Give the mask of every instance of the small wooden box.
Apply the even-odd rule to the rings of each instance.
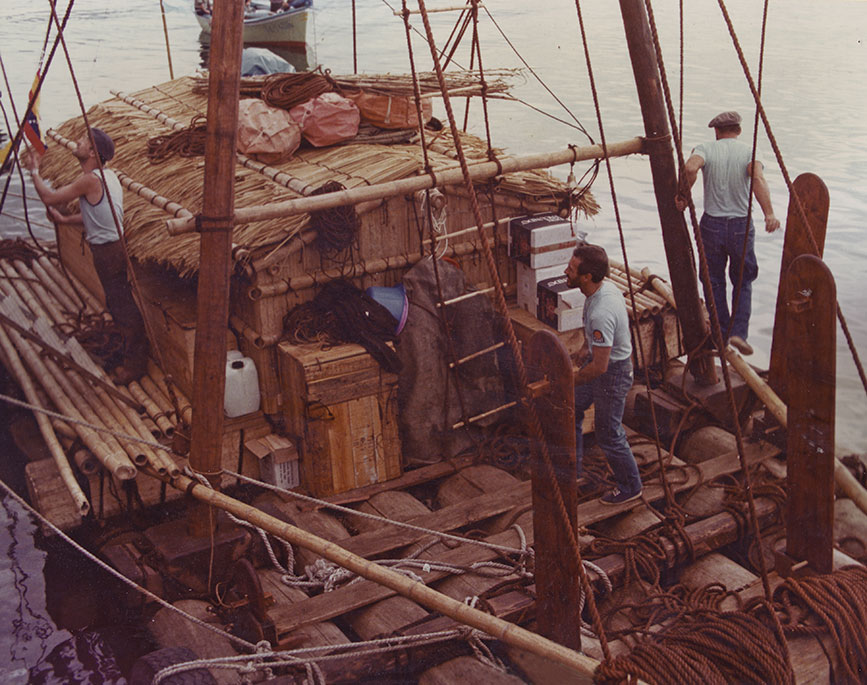
[[[398,477],[402,473],[396,411],[397,376],[383,371],[377,362],[359,345],[341,345],[328,348],[318,344],[293,345],[284,341],[278,345],[278,364],[285,397],[283,413],[287,432],[297,438],[301,448],[300,476],[302,486],[316,496],[325,496]]]

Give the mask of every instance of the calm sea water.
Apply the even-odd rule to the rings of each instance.
[[[867,173],[867,57],[867,2],[859,0],[788,0],[770,3],[764,62],[764,105],[791,179],[808,170],[821,176],[830,189],[831,206],[824,258],[836,277],[838,299],[860,353],[867,356],[867,243],[863,238],[867,207],[864,190]],[[142,0],[108,3],[98,0],[77,0],[66,36],[81,96],[86,106],[109,97],[111,88],[133,91],[170,78],[160,3]],[[599,134],[573,0],[548,0],[542,13],[522,0],[487,2],[500,26],[522,56],[597,141]],[[683,103],[684,152],[710,136],[705,122],[721,110],[738,109],[746,120],[744,139],[751,139],[754,105],[716,1],[686,2]],[[617,2],[584,2],[584,21],[607,141],[614,142],[643,133]],[[648,164],[643,158],[614,160],[614,183],[630,261],[667,275]],[[0,0],[0,51],[16,105],[21,109],[39,57],[47,20],[45,4]],[[407,48],[402,21],[392,14],[399,1],[357,0],[357,59],[359,72],[407,72]],[[584,144],[587,138],[574,128],[511,103],[493,102],[490,109],[494,144],[516,154],[561,149],[567,144]],[[339,74],[353,71],[351,3],[346,0],[317,0],[315,19],[308,32],[312,60]],[[759,278],[755,286],[750,338],[757,351],[753,359],[759,367],[767,364],[783,234],[765,235],[757,209]],[[838,329],[837,439],[840,447],[867,452],[867,400],[842,334]],[[190,0],[163,0],[174,75],[192,73],[205,59]],[[63,52],[58,51],[42,92],[42,122],[48,127],[80,113]],[[757,75],[762,4],[753,0],[728,0],[729,9],[751,69]],[[672,90],[679,94],[678,2],[657,0],[654,5]],[[587,226],[593,240],[619,254],[619,238],[607,178],[602,174],[593,189],[604,208]],[[480,24],[485,68],[523,66],[486,16]],[[784,219],[789,197],[765,131],[759,133],[759,157],[765,162],[776,214]],[[562,119],[571,118],[532,76],[516,85],[517,96]],[[449,34],[455,13],[434,16],[434,27],[441,42]],[[20,215],[21,187],[14,178],[5,212]],[[426,46],[416,36],[412,43],[417,64],[426,69],[430,62]],[[4,236],[23,234],[21,222],[3,215],[0,230]],[[2,616],[14,615],[15,600],[4,590]],[[5,635],[3,645],[23,653],[17,635]],[[458,52],[457,62],[469,65],[468,47]],[[9,94],[3,86],[2,104],[12,117]],[[0,532],[4,545],[9,545],[8,529]],[[564,178],[568,168],[552,170]]]

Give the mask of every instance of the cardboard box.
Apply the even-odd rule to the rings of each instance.
[[[258,463],[258,475],[260,480],[284,489],[291,489],[299,486],[300,482],[299,469],[299,455],[292,441],[282,436],[273,433],[262,437],[245,441],[244,447],[245,462],[249,462],[253,469]]]
[[[540,281],[563,275],[566,267],[566,263],[535,269],[517,260],[516,264],[517,280],[517,305],[535,316],[537,311],[537,286]]]
[[[583,319],[584,296],[578,288],[568,288],[567,277],[563,275],[540,281],[537,286],[537,318],[544,323],[561,332],[583,327]]]
[[[578,240],[583,240],[587,234],[582,231],[574,231],[571,222],[553,213],[546,213],[516,218],[509,223],[509,255],[518,261],[534,269],[568,263]]]

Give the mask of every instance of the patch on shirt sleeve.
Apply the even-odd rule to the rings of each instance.
[[[594,343],[602,343],[604,339],[603,336],[602,332],[599,330],[594,330],[592,334],[592,339]]]

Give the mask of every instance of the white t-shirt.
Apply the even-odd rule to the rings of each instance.
[[[706,161],[702,169],[704,194],[703,199],[704,212],[716,218],[747,217],[749,194],[749,176],[747,169],[752,157],[751,148],[744,143],[734,138],[723,138],[698,145],[692,152]]]

